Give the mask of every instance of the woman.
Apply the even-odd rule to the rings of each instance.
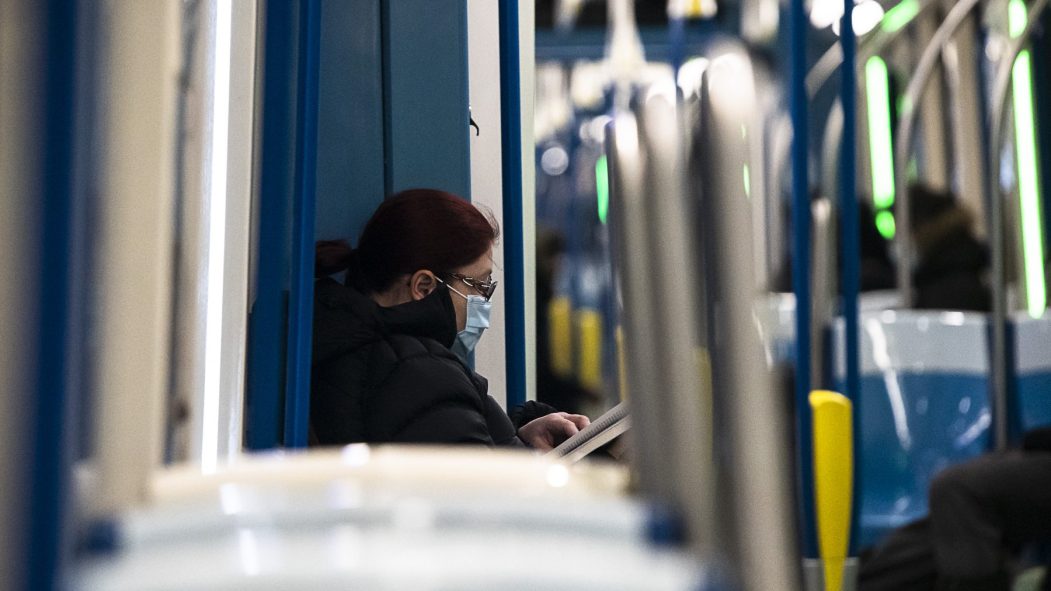
[[[489,323],[490,299],[497,285],[493,278],[492,248],[499,234],[495,224],[468,202],[441,191],[416,188],[386,199],[367,223],[356,250],[340,242],[319,242],[316,275],[323,276],[347,269],[346,287],[326,276],[315,285],[314,346],[311,424],[314,442],[324,445],[358,442],[447,443],[522,446],[547,451],[588,424],[587,417],[556,412],[545,405],[530,402],[516,410],[514,423],[487,393],[487,381],[468,367],[466,360]]]

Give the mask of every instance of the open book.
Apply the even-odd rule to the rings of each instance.
[[[554,449],[549,454],[563,459],[570,462],[577,462],[596,450],[611,442],[630,428],[630,418],[627,403],[621,402]]]

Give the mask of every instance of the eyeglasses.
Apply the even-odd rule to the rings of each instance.
[[[490,300],[499,282],[491,279],[491,277],[484,282],[482,280],[455,273],[450,273],[450,276],[455,278],[461,281],[468,286],[474,289],[488,301]]]

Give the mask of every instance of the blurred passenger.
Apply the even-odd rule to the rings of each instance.
[[[490,299],[498,283],[493,278],[492,248],[499,234],[496,224],[465,200],[437,190],[417,189],[400,193],[384,201],[366,225],[356,250],[339,241],[318,242],[315,292],[313,380],[311,406],[312,440],[321,446],[365,442],[433,443],[438,444],[471,443],[493,446],[528,446],[547,451],[588,424],[585,416],[556,412],[553,407],[533,402],[514,410],[514,423],[487,392],[487,380],[473,371],[467,361],[489,323]],[[324,276],[346,269],[346,286]]]
[[[931,536],[939,590],[982,591],[1008,591],[1011,587],[1010,558],[1026,544],[1038,541],[1051,541],[1051,427],[1027,433],[1022,450],[983,456],[945,470],[932,481],[930,492],[930,510]],[[1051,589],[1051,582],[1046,573],[1043,589]]]
[[[915,293],[915,307],[919,309],[936,309],[988,311],[991,304],[989,288],[986,282],[989,260],[988,248],[975,236],[973,215],[949,193],[936,191],[923,185],[913,185],[910,189],[910,209],[916,258],[913,272]]]
[[[1051,541],[1051,426],[1026,433],[1021,449],[987,455],[950,467],[938,474],[932,483],[929,498],[929,517],[897,530],[871,552],[863,553],[859,582],[859,591],[1006,591],[1011,589],[1012,561],[1022,547],[1030,543]],[[1042,590],[1051,591],[1051,577],[1046,572]]]
[[[910,211],[914,245],[913,272],[915,295],[914,308],[977,311],[988,311],[991,303],[987,278],[989,258],[987,247],[975,234],[973,215],[949,193],[934,190],[924,185],[912,185],[910,189]],[[862,292],[895,288],[895,264],[889,255],[891,245],[876,231],[875,212],[864,197],[859,203],[860,288]],[[784,265],[774,287],[780,291],[791,291],[791,263]]]

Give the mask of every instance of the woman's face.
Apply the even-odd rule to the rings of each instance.
[[[482,256],[469,264],[452,271],[457,274],[484,283],[492,279],[493,267],[492,246]],[[451,297],[456,315],[457,331],[463,331],[466,325],[466,299],[451,291]],[[447,279],[450,288],[465,296],[476,295],[485,295],[473,287],[465,283],[461,278],[451,277]]]

